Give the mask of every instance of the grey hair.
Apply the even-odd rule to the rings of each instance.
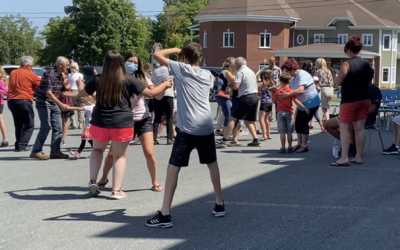
[[[242,66],[246,66],[247,64],[247,63],[246,59],[242,57],[238,57],[237,59],[236,57],[235,64],[237,64]]]
[[[57,66],[63,63],[66,64],[68,59],[66,57],[61,56],[57,57],[56,64],[56,66]]]
[[[73,73],[79,72],[79,66],[77,62],[73,62],[72,64],[71,62],[71,71],[76,71]]]
[[[22,67],[29,66],[33,66],[34,64],[34,58],[31,56],[23,56],[22,58],[21,56],[20,65],[20,66],[24,66]]]

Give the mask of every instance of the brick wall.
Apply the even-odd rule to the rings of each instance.
[[[258,71],[259,65],[264,63],[264,59],[268,60],[271,56],[275,56],[273,50],[288,48],[289,46],[291,35],[290,24],[280,23],[256,22],[244,21],[235,21],[231,22],[206,22],[200,24],[200,41],[203,45],[203,33],[207,32],[207,47],[203,51],[207,66],[221,67],[225,59],[230,56],[237,57],[241,56],[246,58],[248,62],[248,66],[254,71]],[[263,49],[259,48],[260,38],[260,33],[264,32],[265,30],[272,35],[271,45],[271,49]],[[234,42],[234,48],[223,48],[223,32],[227,32],[228,30],[235,33]]]

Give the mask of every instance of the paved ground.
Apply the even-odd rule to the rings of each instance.
[[[400,156],[381,156],[377,135],[373,133],[373,140],[370,157],[364,156],[365,164],[343,168],[330,167],[332,146],[332,138],[327,134],[316,133],[310,137],[311,152],[304,154],[280,155],[276,152],[279,146],[275,128],[272,141],[265,142],[260,148],[238,148],[222,150],[218,153],[227,212],[227,217],[217,219],[212,216],[213,200],[212,189],[206,167],[199,164],[196,152],[192,155],[190,167],[181,171],[180,180],[172,210],[174,229],[152,229],[144,226],[145,219],[154,214],[161,204],[162,194],[149,191],[151,184],[140,145],[129,146],[128,164],[123,186],[129,197],[120,201],[109,200],[110,190],[103,192],[99,199],[89,199],[87,186],[89,159],[40,161],[28,159],[28,153],[13,153],[12,148],[0,149],[0,223],[0,249],[181,249],[400,249],[400,230],[399,226],[400,204]],[[171,146],[160,145],[155,148],[159,165],[159,180],[163,184]],[[80,144],[80,130],[69,131],[65,152]],[[5,107],[5,119],[11,142],[14,141],[11,114]],[[392,144],[392,131],[382,133],[386,146]],[[245,143],[250,137],[242,137]],[[36,138],[37,128],[31,142]],[[88,150],[83,155],[90,155]]]

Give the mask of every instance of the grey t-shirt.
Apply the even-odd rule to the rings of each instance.
[[[213,133],[214,128],[209,100],[210,90],[214,83],[212,74],[208,70],[204,70],[200,68],[190,66],[190,65],[170,60],[168,60],[170,75],[174,76],[174,82],[177,94],[177,128],[184,133],[195,135],[209,135]]]
[[[250,94],[258,93],[257,81],[255,73],[249,68],[246,66],[242,66],[237,72],[235,82],[240,84],[238,91],[238,97],[239,97]]]
[[[151,80],[155,86],[157,86],[161,84],[163,80],[167,80],[169,76],[168,68],[164,66],[162,66],[154,70],[151,76]],[[174,97],[174,92],[172,88],[166,90],[164,96]]]

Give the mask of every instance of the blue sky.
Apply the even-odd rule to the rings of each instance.
[[[37,27],[41,30],[45,24],[47,24],[49,17],[63,16],[64,10],[64,6],[72,5],[72,0],[7,0],[7,4],[2,4],[0,10],[0,16],[7,14],[30,13],[28,14],[20,14],[29,18],[33,25]],[[163,3],[162,0],[131,0],[136,4],[136,8],[138,13],[144,16],[152,16],[156,15],[158,11],[162,11],[163,7]]]

